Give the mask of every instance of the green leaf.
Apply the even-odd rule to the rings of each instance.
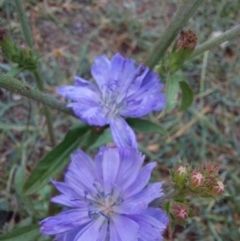
[[[167,103],[166,110],[168,111],[172,110],[175,106],[177,102],[177,100],[179,89],[179,82],[185,80],[185,76],[183,72],[180,70],[170,75],[169,76],[167,80],[166,87]]]
[[[157,124],[154,123],[148,120],[141,119],[135,118],[128,118],[127,121],[128,123],[134,130],[145,133],[157,133],[165,135],[165,136],[168,135],[165,129]]]
[[[24,227],[16,229],[9,233],[4,235],[0,236],[0,240],[3,241],[31,241],[35,240],[39,235],[40,237],[39,229],[39,225],[37,224],[33,224],[35,225],[31,225]]]
[[[5,1],[6,0],[0,0],[0,7],[2,7]]]
[[[103,133],[101,133],[94,143],[92,143],[91,147],[90,145],[88,149],[89,151],[104,145],[107,143],[112,141],[112,138],[110,128],[106,128],[108,129],[105,129]]]
[[[184,110],[183,111],[187,109],[192,103],[194,98],[194,94],[192,90],[188,84],[188,83],[184,81],[180,81],[179,83],[182,93],[182,99],[181,103],[180,110]]]
[[[190,56],[193,51],[193,49],[188,48],[184,48],[180,50],[176,52],[177,51],[173,51],[170,55],[169,60],[169,69],[171,73],[173,73],[180,69],[183,65],[185,60]]]
[[[16,190],[19,195],[23,194],[22,193],[22,189],[25,182],[26,176],[26,171],[24,167],[23,166],[19,166],[16,171],[14,181],[14,185]]]
[[[24,195],[23,192],[23,187],[26,180],[26,176],[27,176],[26,170],[23,166],[19,166],[16,171],[14,179],[14,186],[17,193],[23,204],[23,206],[27,211],[29,216],[33,216],[35,212],[34,208],[32,204],[32,200],[31,198]]]
[[[23,188],[25,195],[29,195],[40,190],[42,188],[48,183],[50,178],[53,177],[61,171],[69,161],[70,154],[79,147],[80,143],[82,143],[86,134],[90,131],[90,127],[82,123],[69,130],[63,141],[58,145],[44,157],[33,171],[28,179],[25,184]]]
[[[6,74],[6,75],[11,77],[15,77],[23,71],[25,70],[25,67],[21,67],[17,66],[18,67],[14,67],[9,70]]]
[[[82,149],[88,150],[90,145],[96,141],[98,139],[99,135],[100,134],[97,134],[92,128],[91,130],[87,132],[84,136],[84,138],[81,142],[80,145]]]
[[[166,89],[167,101],[166,110],[169,111],[173,109],[175,107],[177,99],[179,88],[179,82],[175,75],[170,75],[167,81],[166,85]]]

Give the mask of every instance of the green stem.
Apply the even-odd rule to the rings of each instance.
[[[228,40],[232,39],[237,36],[240,35],[240,23],[229,30],[220,35],[220,36],[213,38],[198,46],[196,48],[193,52],[189,57],[188,59],[191,59],[199,55],[204,53],[204,52],[213,48]]]
[[[46,118],[48,130],[48,132],[52,146],[53,148],[56,144],[56,141],[54,132],[52,120],[52,116],[50,111],[48,107],[46,106],[44,106],[44,113]],[[38,68],[35,72],[34,70],[34,74],[38,88],[39,90],[43,91],[44,89],[43,82],[39,73]]]
[[[19,19],[21,24],[22,30],[25,40],[30,48],[33,49],[33,41],[30,29],[30,25],[29,27],[27,16],[22,4],[22,0],[15,0],[15,4]],[[54,132],[53,127],[52,118],[51,113],[47,106],[44,106],[44,111],[47,123],[48,130],[50,138],[51,143],[53,147],[56,145],[56,141]],[[38,68],[34,71],[33,71],[36,81],[37,86],[39,90],[43,91],[44,89],[44,83],[39,72],[39,68]]]
[[[39,102],[49,107],[56,109],[69,115],[75,116],[74,115],[71,109],[67,108],[66,105],[58,101],[56,98],[52,97],[52,95],[44,93],[36,89],[34,89],[29,85],[18,80],[12,77],[8,76],[0,71],[0,87],[1,87],[15,93],[17,93],[21,95],[31,99]]]
[[[22,4],[22,0],[15,0],[15,4],[17,13],[20,21],[23,34],[25,40],[30,48],[33,48],[33,40],[31,35],[30,26],[29,26],[27,17],[24,9]]]
[[[198,7],[204,0],[189,0],[183,4],[177,11],[172,19],[170,24],[169,25],[163,32],[150,53],[148,58],[145,63],[148,66],[152,69],[153,69],[163,56],[167,49],[173,41],[177,35],[179,31],[180,30],[184,27],[189,19],[193,14]]]

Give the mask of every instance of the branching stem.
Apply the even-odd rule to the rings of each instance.
[[[155,67],[163,56],[167,49],[173,41],[177,35],[180,30],[184,27],[189,19],[204,0],[188,0],[183,3],[172,18],[171,22],[161,34],[158,40],[154,46],[147,59],[145,63],[148,66],[152,69]]]
[[[18,16],[20,21],[23,34],[25,40],[28,45],[32,50],[33,48],[33,41],[31,33],[30,28],[26,14],[22,2],[22,0],[15,0],[16,12],[17,10]],[[44,111],[47,123],[48,131],[50,138],[51,143],[53,147],[56,145],[56,141],[54,132],[52,118],[51,113],[47,106],[44,106]],[[40,91],[44,91],[44,83],[39,72],[39,68],[37,68],[33,73],[35,77],[37,86]]]

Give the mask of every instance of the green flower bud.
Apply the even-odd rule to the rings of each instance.
[[[172,178],[172,180],[178,188],[183,189],[184,189],[187,179],[188,171],[187,167],[181,166],[177,166],[174,171],[171,172]]]
[[[181,68],[184,62],[191,54],[195,48],[195,47],[197,43],[197,37],[195,33],[190,30],[186,30],[188,31],[182,31],[181,30],[180,35],[176,42],[172,52],[169,58],[170,62],[169,64],[170,72],[173,73],[177,71],[177,70]]]

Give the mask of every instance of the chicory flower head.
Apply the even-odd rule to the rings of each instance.
[[[114,142],[119,147],[128,146],[137,147],[136,137],[133,131],[124,119],[126,117],[140,117],[145,115],[152,111],[158,111],[162,110],[166,102],[165,94],[161,92],[164,86],[160,81],[158,75],[147,67],[142,65],[136,66],[135,61],[130,59],[125,58],[119,54],[117,54],[112,57],[111,61],[105,56],[101,56],[96,58],[91,70],[92,75],[96,81],[97,86],[79,77],[75,76],[75,86],[59,86],[56,92],[73,102],[67,105],[72,108],[76,116],[91,125],[102,126],[110,123],[110,126]]]
[[[51,201],[69,207],[61,213],[55,216],[47,218],[40,222],[42,235],[55,235],[55,241],[143,241],[158,241],[162,240],[162,234],[165,229],[168,222],[167,216],[161,209],[148,207],[148,204],[155,199],[163,195],[162,190],[162,183],[155,183],[148,185],[149,178],[156,163],[150,163],[141,168],[144,158],[135,148],[119,148],[103,147],[96,156],[94,161],[83,152],[80,149],[71,155],[71,162],[65,175],[65,182],[52,182],[61,193],[60,195],[52,198]]]

